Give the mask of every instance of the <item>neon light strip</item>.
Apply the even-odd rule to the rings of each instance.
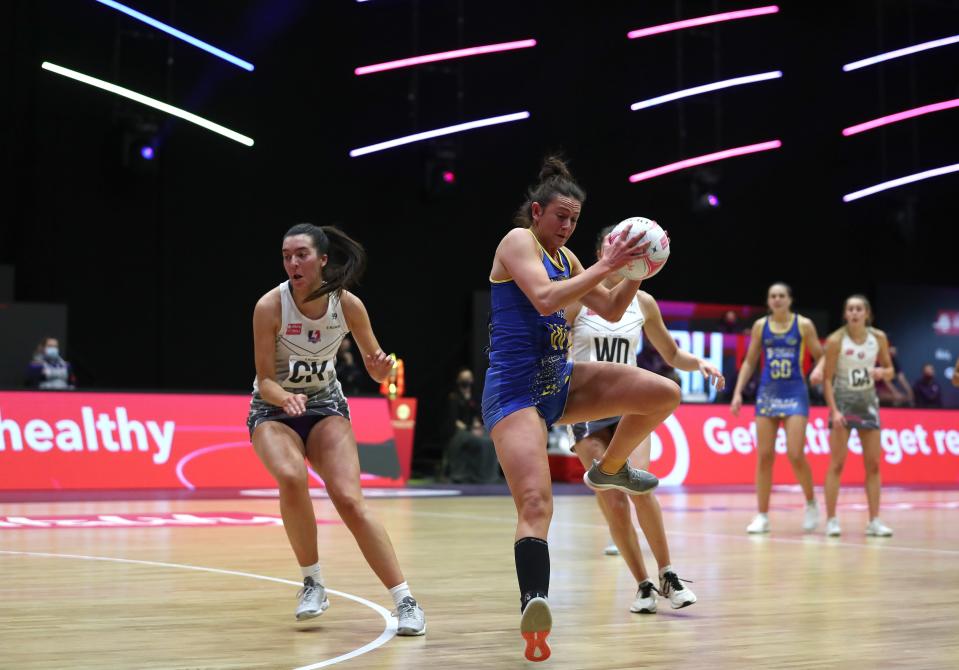
[[[738,156],[779,148],[782,144],[779,139],[730,149],[688,159],[631,175],[628,181],[635,183],[687,168]]]
[[[254,66],[250,63],[168,25],[131,8],[112,0],[95,0],[98,2],[128,15],[170,35],[186,42],[248,71],[254,71]]]
[[[782,71],[772,71],[764,73],[739,77],[698,86],[634,103],[629,108],[634,111],[651,107],[678,99],[734,86],[758,82],[782,77]]]
[[[775,5],[722,13],[674,22],[630,31],[627,35],[628,40],[645,37],[656,34],[732,20],[771,14],[779,12],[779,7]]]
[[[534,38],[462,49],[425,55],[359,67],[354,70],[357,76],[389,70],[410,67],[427,63],[518,49],[534,47],[537,43]]]
[[[959,98],[952,100],[931,104],[882,117],[846,128],[841,132],[845,136],[849,136],[863,132],[874,128],[923,115],[956,107],[959,107]]]
[[[189,112],[130,90],[72,70],[44,61],[41,68],[121,96],[178,117],[248,146],[254,145],[253,139]]]
[[[843,202],[849,202],[886,190],[907,184],[950,173],[955,172],[959,172],[959,163],[954,164],[933,169],[885,182],[857,191],[848,194],[843,196]]]
[[[842,70],[847,72],[888,60],[930,49],[945,46],[959,42],[959,35],[949,37],[935,40],[900,49],[857,61],[852,62],[844,65]]]
[[[526,119],[530,117],[530,112],[525,111],[516,113],[483,119],[406,136],[351,150],[349,154],[352,158],[383,150],[431,138],[447,135],[487,126]]]

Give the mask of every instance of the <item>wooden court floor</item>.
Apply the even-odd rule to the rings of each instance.
[[[387,624],[391,600],[367,567],[344,525],[322,522],[318,528],[326,585],[344,595],[331,595],[331,607],[322,617],[300,625],[292,619],[299,574],[281,526],[253,526],[0,529],[0,669],[139,668],[176,669],[251,668],[526,668],[518,629],[518,599],[512,553],[514,510],[509,497],[373,499],[369,503],[388,528],[413,591],[428,614],[428,634],[422,638],[395,638]],[[886,491],[882,518],[897,531],[893,539],[864,538],[865,516],[861,491],[844,491],[840,515],[845,535],[837,540],[801,532],[800,496],[793,492],[774,492],[771,535],[751,538],[743,532],[752,515],[753,497],[744,493],[660,493],[675,566],[700,598],[694,606],[674,612],[661,599],[659,614],[637,615],[628,611],[636,586],[621,560],[601,554],[608,537],[591,496],[557,496],[550,545],[552,563],[553,657],[539,667],[584,669],[643,668],[959,668],[959,491]],[[279,514],[275,499],[0,504],[0,518],[229,513]],[[337,520],[329,501],[315,500],[319,519]],[[656,566],[646,550],[648,568]]]

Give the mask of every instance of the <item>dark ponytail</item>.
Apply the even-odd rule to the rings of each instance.
[[[318,255],[329,255],[328,263],[323,269],[324,282],[321,287],[307,297],[307,301],[315,300],[329,293],[338,293],[343,289],[348,289],[357,284],[366,268],[367,258],[365,250],[362,245],[335,226],[318,226],[307,223],[293,225],[284,235],[284,239],[297,235],[306,235],[311,238]]]
[[[527,190],[526,200],[519,208],[514,216],[514,225],[522,227],[529,227],[533,224],[531,207],[533,202],[538,202],[544,209],[557,196],[563,196],[571,198],[583,203],[586,197],[586,193],[574,179],[565,161],[561,157],[553,155],[545,158],[540,171],[538,183]]]

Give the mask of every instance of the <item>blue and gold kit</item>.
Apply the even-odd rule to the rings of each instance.
[[[798,315],[794,314],[789,328],[784,333],[776,333],[771,329],[769,317],[765,321],[762,331],[762,354],[764,361],[756,402],[756,416],[779,418],[795,415],[808,416],[809,399],[802,368],[804,352],[803,338],[800,329]]]
[[[536,407],[549,428],[564,412],[573,363],[567,359],[571,341],[571,330],[566,321],[564,308],[546,316],[540,315],[521,289],[511,280],[491,281],[491,314],[489,360],[482,405],[484,422],[489,431],[504,417],[526,407]],[[570,279],[572,266],[565,249],[560,249],[556,257],[552,257],[540,246],[543,264],[551,281]]]

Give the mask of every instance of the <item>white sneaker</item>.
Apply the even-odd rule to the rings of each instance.
[[[606,546],[604,550],[604,554],[608,556],[618,556],[620,553],[618,547],[611,540],[610,544]]]
[[[806,532],[814,531],[818,525],[819,514],[818,513],[818,506],[815,500],[811,503],[807,502],[805,509],[803,525],[803,530]]]
[[[424,635],[426,631],[426,622],[425,613],[412,596],[406,596],[399,604],[396,610],[393,614],[398,617],[397,630],[397,635],[402,636],[415,636]]]
[[[552,622],[551,610],[545,597],[537,596],[529,600],[523,610],[521,618],[521,634],[526,643],[524,654],[526,659],[533,662],[544,661],[550,657],[551,651],[547,638],[551,632]]]
[[[882,523],[879,517],[874,517],[868,524],[865,531],[867,536],[886,537],[891,537],[893,533],[892,529]]]
[[[648,578],[642,582],[638,586],[636,598],[630,607],[630,611],[634,613],[655,613],[657,609],[657,595],[660,591],[656,588],[651,580]]]
[[[829,537],[837,537],[841,535],[841,530],[837,517],[832,517],[827,520],[825,535]]]
[[[769,522],[767,514],[760,513],[756,515],[752,521],[747,527],[746,531],[750,534],[757,534],[769,532]]]
[[[693,592],[681,582],[689,580],[681,580],[675,572],[671,571],[666,571],[662,576],[660,580],[660,593],[669,600],[673,609],[678,609],[686,607],[697,602],[697,598]]]
[[[296,619],[302,621],[320,616],[329,606],[329,601],[326,595],[325,586],[318,584],[310,577],[305,577],[303,586],[298,593],[299,602],[295,613]]]

